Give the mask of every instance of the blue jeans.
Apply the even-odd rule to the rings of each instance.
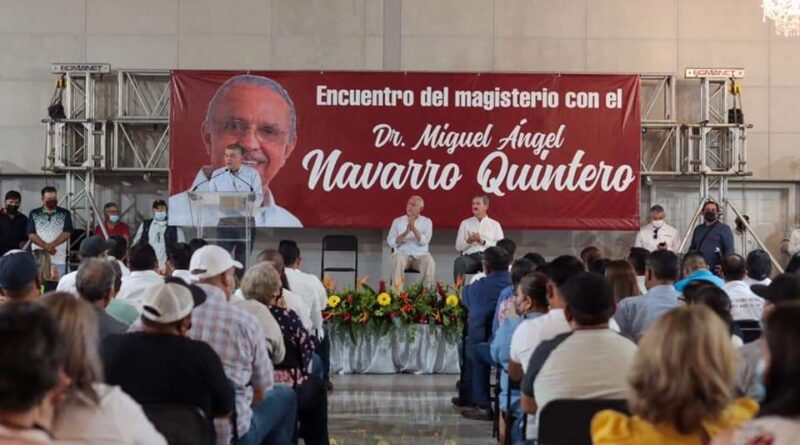
[[[489,342],[479,342],[477,343],[470,343],[469,347],[472,349],[472,373],[471,377],[472,393],[472,402],[482,408],[488,408],[490,405],[490,379],[491,367],[494,363],[491,357]]]
[[[324,380],[324,375],[323,362],[319,355],[318,356],[315,352],[312,357],[311,375],[317,377],[321,380]]]
[[[247,432],[239,438],[239,445],[287,445],[291,443],[295,432],[297,412],[297,398],[293,389],[283,385],[277,385],[266,393],[264,399],[254,408],[250,426]]]

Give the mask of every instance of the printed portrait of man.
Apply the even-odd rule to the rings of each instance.
[[[302,227],[301,222],[288,211],[277,204],[270,190],[270,185],[294,150],[297,138],[296,110],[293,102],[287,91],[277,81],[261,76],[246,74],[232,77],[222,84],[209,102],[205,119],[200,128],[204,147],[211,163],[198,171],[189,190],[170,196],[170,221],[171,225],[194,225],[193,209],[197,213],[197,205],[192,203],[191,192],[240,192],[253,191],[256,195],[254,217],[256,227]],[[236,162],[235,156],[238,149],[242,162]]]

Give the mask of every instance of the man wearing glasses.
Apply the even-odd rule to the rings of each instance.
[[[251,75],[240,75],[228,79],[217,91],[209,103],[206,118],[201,127],[202,138],[210,159],[210,165],[202,168],[197,174],[189,191],[251,191],[256,193],[255,225],[262,227],[302,227],[301,222],[291,213],[277,205],[268,187],[294,149],[296,141],[296,114],[293,102],[284,88],[272,79]],[[192,209],[188,194],[184,192],[170,197],[171,223],[177,225],[193,225]],[[241,154],[241,165],[233,172],[228,159],[231,145]],[[258,182],[252,174],[253,171],[257,173]]]
[[[659,205],[655,205],[650,208],[649,214],[650,222],[641,228],[636,237],[634,247],[640,247],[652,252],[658,250],[663,250],[676,251],[679,243],[679,235],[677,229],[665,223],[665,212],[663,207]]]

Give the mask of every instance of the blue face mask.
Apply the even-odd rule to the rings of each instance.
[[[159,211],[154,213],[154,217],[156,221],[165,221],[167,218],[167,212],[165,211]]]
[[[116,224],[120,220],[120,216],[118,215],[109,215],[108,219],[112,224]]]
[[[766,395],[766,389],[764,383],[764,375],[766,371],[766,363],[763,358],[757,362],[755,369],[755,380],[754,387],[756,394],[755,399],[760,402],[764,400]]]

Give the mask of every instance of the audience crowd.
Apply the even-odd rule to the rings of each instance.
[[[26,216],[18,214],[19,194],[8,192],[3,214],[0,268],[0,444],[167,444],[176,437],[162,414],[167,408],[196,420],[178,425],[210,444],[328,444],[328,409],[330,336],[323,318],[328,296],[320,278],[302,271],[303,257],[296,242],[286,240],[262,253],[247,271],[227,250],[199,239],[188,240],[168,226],[166,204],[158,200],[153,206],[153,217],[141,225],[132,240],[130,228],[119,221],[119,207],[111,202],[104,207],[103,226],[80,243],[78,269],[67,273],[63,247],[72,223],[55,201],[57,192],[49,187],[42,190],[43,205]],[[593,401],[597,411],[585,427],[594,444],[655,444],[776,445],[796,443],[800,430],[800,265],[772,278],[771,258],[762,249],[736,254],[726,231],[716,232],[715,206],[707,206],[706,222],[693,235],[694,250],[681,256],[672,251],[674,234],[662,233],[664,213],[660,207],[651,210],[651,223],[624,260],[604,258],[600,249],[590,245],[577,256],[561,255],[548,262],[538,253],[517,254],[515,242],[504,237],[468,259],[480,262],[480,269],[464,263],[456,275],[478,272],[461,291],[461,301],[467,310],[457,396],[451,401],[467,419],[498,420],[500,443],[536,443],[547,421],[548,406],[565,399]],[[709,238],[724,246],[724,255],[704,243]],[[652,230],[657,243],[643,241]],[[497,389],[492,392],[492,374],[497,376]]]

